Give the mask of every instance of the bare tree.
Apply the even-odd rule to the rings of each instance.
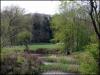
[[[97,5],[97,3],[96,0],[90,0],[90,6],[91,8],[90,8],[90,12],[89,15],[90,15],[93,25],[93,26],[99,41],[99,48],[98,48],[99,49],[98,66],[99,67],[98,74],[100,74],[100,71],[99,70],[100,70],[100,1],[98,1],[98,3],[99,5]],[[98,6],[99,6],[99,7]]]
[[[98,4],[99,8],[97,10],[97,4],[95,0],[90,0],[90,6],[91,8],[89,14],[91,18],[93,25],[94,28],[100,42],[100,20],[99,22],[100,18],[100,0],[99,2],[99,6]]]

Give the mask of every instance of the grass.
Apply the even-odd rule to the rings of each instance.
[[[55,64],[51,64],[43,65],[42,68],[44,72],[47,71],[53,71],[51,70],[55,71],[54,70],[58,71],[67,72],[71,72],[75,73],[79,72],[79,68],[78,61],[71,56],[73,55],[69,56],[63,55],[56,56],[58,55],[53,55],[49,56],[46,56],[42,58],[45,62],[50,62]]]
[[[48,49],[56,48],[56,45],[54,44],[32,44],[34,45],[30,45],[30,49],[34,49],[41,48],[50,48]]]
[[[57,56],[55,55],[50,55],[52,56],[48,56],[41,58],[45,61],[48,62],[54,62],[61,63],[66,64],[64,63],[71,64],[78,64],[78,62],[76,61],[77,60],[72,57],[68,56],[64,55],[66,56],[62,55]]]
[[[45,65],[43,65],[42,68],[43,72],[50,71],[54,70],[53,71],[55,70],[58,71],[66,72],[67,70],[68,65],[66,64],[59,63],[55,64],[51,65],[53,64]]]
[[[46,56],[42,57],[43,60],[47,62],[56,62],[56,64],[54,64],[42,65],[42,67],[41,67],[44,72],[46,71],[50,71],[55,70],[65,72],[77,72],[78,70],[77,62],[76,59],[74,59],[78,57],[76,55],[78,54],[76,53],[75,53],[70,56],[62,55],[57,56],[59,55],[54,55]],[[30,50],[35,50],[39,48],[42,48],[55,49],[57,48],[56,44],[46,43],[38,43],[40,44],[36,43],[37,44],[33,43],[35,44],[29,45]],[[5,56],[5,54],[12,53],[16,51],[16,50],[22,52],[23,52],[23,51],[25,47],[22,45],[18,46],[6,47],[2,48],[2,49],[1,53],[2,51],[1,55]],[[75,58],[72,57],[73,55]],[[19,61],[21,61],[20,59]]]
[[[50,71],[60,71],[65,72],[78,73],[79,71],[79,66],[72,64],[74,65],[70,64],[66,64],[60,63],[57,63],[55,64],[42,65],[41,67],[43,72]]]
[[[56,48],[56,44],[46,43],[38,43],[40,44],[36,43],[37,44],[33,43],[35,44],[29,45],[29,49],[31,50],[35,50],[39,48],[46,48],[51,49]],[[1,49],[1,52],[10,52],[8,51],[12,52],[17,50],[18,51],[22,51],[26,48],[25,47],[24,45],[19,45],[21,46],[17,46],[5,47]]]

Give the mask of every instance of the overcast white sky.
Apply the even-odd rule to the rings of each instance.
[[[58,12],[58,5],[61,3],[58,1],[1,1],[1,11],[5,6],[9,6],[14,5],[18,6],[22,8],[25,8],[27,14],[28,13],[43,13],[52,15]]]

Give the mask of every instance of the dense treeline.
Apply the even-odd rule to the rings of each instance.
[[[52,36],[51,37],[52,33],[50,27],[50,22],[51,18],[50,15],[36,13],[32,14],[33,13],[28,14],[25,14],[25,10],[19,7],[15,6],[11,6],[9,7],[5,7],[5,9],[1,11],[1,44],[2,46],[13,45],[17,45],[22,44],[18,41],[19,39],[17,37],[18,34],[23,31],[27,31],[32,33],[32,36],[30,36],[30,41],[27,43],[35,43],[46,42],[50,42],[50,40]]]
[[[33,14],[32,19],[32,35],[33,33],[32,39],[33,37],[32,41],[35,42],[50,42],[51,37],[52,33],[51,35],[50,23],[51,17],[48,15],[43,14],[39,14],[35,13],[37,14]]]
[[[63,46],[63,51],[64,49],[66,53],[67,52],[70,53],[68,52],[83,50],[85,46],[91,43],[93,43],[93,40],[95,44],[97,39],[93,28],[93,27],[90,17],[87,11],[90,11],[86,8],[88,7],[84,5],[83,6],[77,3],[78,2],[73,3],[75,2],[69,2],[65,1],[65,2],[63,1],[60,6],[60,8],[61,12],[59,14],[55,14],[52,18],[52,26],[51,26],[53,30],[54,38],[54,40],[58,42],[63,43],[62,48]],[[69,8],[69,7],[71,4],[73,8]],[[77,7],[79,8],[76,8]]]

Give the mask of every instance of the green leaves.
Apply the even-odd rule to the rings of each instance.
[[[99,49],[98,51],[98,45],[96,44],[90,44],[92,45],[88,45],[84,48],[85,50],[86,51],[81,54],[80,55],[80,72],[83,74],[96,74],[98,69],[97,66],[98,68],[97,59],[99,57],[98,54]]]
[[[54,39],[58,41],[59,42],[64,43],[65,48],[64,49],[66,48],[67,51],[68,49],[74,51],[84,50],[83,49],[83,47],[88,44],[90,43],[90,38],[91,34],[94,34],[92,30],[91,29],[91,25],[90,27],[91,23],[88,21],[90,21],[89,16],[87,16],[88,13],[86,12],[84,7],[83,7],[78,3],[74,1],[70,2],[72,1],[62,1],[60,7],[60,12],[59,14],[55,14],[52,18],[52,23],[51,21],[52,25],[51,28],[53,29]]]
[[[23,31],[21,32],[17,35],[17,36],[20,41],[22,41],[29,40],[31,37],[31,33],[28,31]]]

